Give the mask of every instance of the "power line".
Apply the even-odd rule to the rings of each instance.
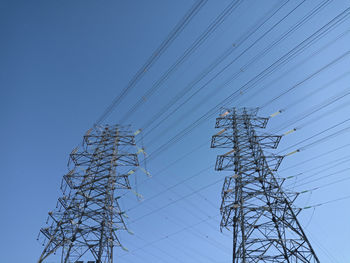
[[[347,196],[346,196],[334,199],[320,203],[308,206],[306,207],[301,208],[304,209],[308,209],[321,206],[322,205],[323,205],[336,202],[341,201],[348,199],[350,199],[350,195],[349,195]]]
[[[153,65],[172,43],[205,4],[208,0],[197,0],[190,9],[180,21],[176,25],[166,38],[147,60],[145,63],[137,72],[127,85],[118,96],[114,98],[112,102],[97,120],[94,124],[97,125],[103,122],[111,113],[115,107],[117,107],[122,100],[128,93],[141,79],[145,74]]]
[[[333,66],[341,61],[350,54],[350,51],[347,51],[335,59],[328,63],[311,74],[305,78],[301,81],[299,81],[299,82],[288,89],[284,91],[277,96],[261,105],[259,108],[261,109],[274,102],[284,96],[288,93],[297,88],[301,85],[308,81],[312,79],[319,74],[330,67]]]
[[[295,147],[295,146],[305,142],[314,138],[324,133],[341,125],[349,121],[350,121],[350,118],[347,119],[342,121],[317,133],[305,139],[282,150],[277,154],[279,154],[288,150]],[[343,128],[343,129],[332,134],[324,137],[314,142],[308,144],[300,148],[299,150],[302,150],[309,147],[314,145],[318,143],[334,137],[335,136],[347,131],[350,129],[350,126]]]
[[[194,93],[165,117],[151,130],[147,132],[146,136],[150,133],[170,116],[176,112],[180,108],[190,100],[195,95],[201,90],[205,87],[213,80],[216,78],[232,65],[232,64],[252,47],[256,44],[272,30],[276,26],[281,23],[284,19],[300,6],[303,2],[295,8],[275,24],[264,34],[256,40],[247,48],[232,60],[224,67],[210,79]],[[289,35],[319,12],[330,2],[330,0],[326,0],[316,7],[293,26],[287,31],[286,31],[284,35],[275,41],[270,45],[268,49],[260,53],[260,56],[257,56],[254,61],[255,62],[263,56],[267,54],[268,50],[270,50]],[[243,72],[240,70],[231,77],[231,81],[238,76]],[[215,92],[216,93],[223,87],[229,83],[225,82],[224,84],[219,87],[216,87]],[[189,112],[193,112],[193,110],[197,108],[202,102],[199,103],[199,104],[193,107]],[[215,94],[209,94],[203,101],[207,100],[209,98]],[[187,114],[180,117],[177,122],[187,116]],[[245,68],[254,63],[251,63],[244,66]],[[168,128],[160,134],[164,134],[166,130],[170,130]]]
[[[301,165],[314,160],[325,156],[335,152],[341,149],[343,149],[350,146],[350,142],[349,144],[346,144],[331,150],[327,150],[326,152],[320,154],[308,159],[302,161],[297,164],[287,167],[279,171],[279,172],[283,172],[284,171],[289,170],[296,167],[297,166]]]
[[[130,223],[132,224],[148,216],[160,211],[161,210],[167,207],[176,203],[189,197],[192,196],[198,192],[202,191],[220,182],[222,182],[222,181],[221,177],[220,179],[210,183],[200,188],[195,191],[180,197],[181,198],[172,201],[165,205],[161,206],[161,207],[151,211],[142,216],[137,218]]]
[[[220,14],[192,44],[189,48],[187,48],[180,58],[175,61],[175,62],[147,92],[138,100],[126,114],[122,117],[120,122],[123,123],[144,103],[146,98],[148,98],[153,95],[156,90],[160,88],[160,87],[178,67],[184,63],[186,59],[194,53],[214,31],[218,28],[235,9],[241,4],[241,0],[233,0]]]
[[[188,197],[193,195],[214,185],[220,182],[221,180],[222,179],[215,181],[198,189],[191,193],[186,195],[163,206],[162,207],[152,211],[143,216],[136,219],[131,223],[133,223],[140,220],[144,217],[150,215],[175,203],[184,199],[188,198]],[[294,146],[298,145],[302,143],[315,137],[316,136],[312,136],[300,142],[295,144]],[[320,139],[317,143],[323,142],[325,139],[326,138],[330,137],[328,136],[325,137]],[[339,135],[339,131],[335,133]],[[345,128],[349,130],[350,128],[350,127]],[[315,144],[315,142],[311,143],[314,144]],[[301,148],[305,148],[305,145],[304,147]],[[283,152],[284,150],[280,151]],[[326,129],[327,130],[330,128]]]
[[[203,172],[207,171],[215,166],[211,165],[210,166],[204,169],[203,169],[196,173],[191,176],[187,177],[185,178],[187,179],[182,180],[179,182],[169,187],[168,187],[164,190],[144,200],[142,204],[145,202],[149,201],[161,195],[178,186],[199,176],[202,175]],[[141,205],[141,203],[140,203],[136,205],[135,206],[130,208],[125,211],[127,212],[133,210]]]
[[[173,144],[180,140],[187,134],[205,120],[209,118],[215,114],[221,106],[228,105],[236,96],[240,94],[240,91],[244,92],[248,89],[254,86],[265,77],[273,72],[278,67],[286,63],[290,58],[294,57],[302,51],[306,47],[318,40],[328,32],[336,26],[346,18],[347,18],[350,12],[350,7],[342,12],[311,35],[273,63],[247,82],[236,91],[216,105],[194,122],[181,131],[167,142],[159,147],[154,151],[150,155],[148,158],[153,158],[156,154],[158,155]]]
[[[195,223],[185,227],[177,231],[175,231],[171,233],[164,236],[163,237],[153,241],[149,242],[140,248],[136,248],[134,251],[147,247],[164,240],[170,237],[171,236],[173,236],[185,231],[198,225],[202,223],[213,219],[219,217],[217,216],[213,217],[209,217],[201,220]]]
[[[344,172],[349,171],[350,171],[350,167],[346,167],[348,168],[342,169],[337,171],[326,175],[310,181],[305,182],[301,184],[299,184],[293,187],[296,188],[302,186],[319,181],[323,179],[328,178],[331,176],[338,175]],[[350,179],[349,177],[344,179],[336,181],[335,183],[338,183],[347,180],[349,180]],[[326,187],[325,186],[324,184],[323,186],[317,187],[315,189],[311,189],[314,190],[322,187]],[[331,184],[331,183],[328,183],[326,186],[332,185]],[[333,183],[334,185],[334,182]]]
[[[303,176],[303,178],[297,178],[299,179],[298,182],[302,181],[308,178],[313,177],[316,175],[318,175],[321,173],[323,173],[328,170],[338,166],[339,165],[349,161],[350,159],[350,155],[348,155],[342,158],[337,158],[337,159],[323,164],[309,169],[299,173],[295,175],[285,177],[284,179],[289,179],[301,176]],[[304,177],[304,175],[310,173],[308,172],[313,172],[318,169],[321,169],[319,168],[324,168],[319,172],[314,173],[311,175],[307,175],[309,176]],[[328,167],[326,168],[323,167]]]
[[[225,248],[225,245],[217,241],[213,240],[208,240],[205,238],[205,234],[201,233],[198,231],[194,232],[191,232],[191,234],[203,240],[204,240],[211,245],[224,252],[229,254],[227,248]],[[172,215],[171,217],[167,217],[167,219],[171,221],[177,225],[182,227],[182,225],[178,223],[180,222],[184,223],[184,220],[183,222],[182,218]],[[188,209],[185,210],[197,218],[201,220],[203,220],[203,218],[202,218],[194,213],[194,212]],[[209,226],[216,231],[217,229],[215,228],[207,222],[206,222],[208,225]],[[202,214],[204,214],[206,218],[211,216],[210,214],[204,213]],[[165,215],[167,215],[167,213],[163,211],[159,211]],[[146,206],[152,210],[153,210],[153,207],[149,206],[151,205]],[[197,208],[198,211],[200,211],[197,207],[193,205],[194,208]],[[186,204],[190,201],[188,200],[187,200]]]
[[[289,120],[288,122],[281,125],[279,127],[277,131],[280,131],[290,126],[291,125],[303,120],[317,112],[335,103],[344,98],[350,94],[348,87],[341,92],[332,97],[328,98],[324,101],[312,107],[306,112],[293,119],[292,121]],[[308,125],[313,122],[309,122],[300,126],[299,126],[295,128],[297,130]],[[346,104],[341,106],[343,107],[347,105]],[[315,122],[319,119],[314,119]]]
[[[176,163],[180,160],[186,157],[193,152],[197,150],[207,144],[208,143],[204,143],[204,144],[199,145],[199,147],[197,147],[192,150],[188,153],[184,155],[180,158],[171,163],[171,164],[161,171],[168,169],[171,166]],[[320,104],[325,106],[321,107],[320,107],[310,113],[307,114],[307,116],[311,116],[309,115],[313,114],[323,108],[325,108],[323,107],[331,104],[324,105],[324,103]],[[316,120],[320,120],[319,119],[315,119],[314,121],[310,121],[306,124],[310,125],[313,122]],[[284,111],[289,108],[290,107],[288,107],[284,109]],[[295,105],[295,103],[294,103],[290,105]],[[305,113],[303,116],[307,117],[306,116]],[[339,79],[338,77],[337,79]],[[280,128],[279,130],[281,130]]]
[[[193,149],[189,152],[185,154],[181,157],[176,160],[169,165],[164,168],[154,175],[155,176],[156,176],[164,171],[168,169],[173,165],[186,157],[190,154],[194,152],[203,147],[203,146],[209,144],[206,142],[203,144],[201,144]],[[342,146],[332,150],[328,151],[325,153],[312,158],[304,161],[297,165],[303,164],[312,160],[319,158],[328,154],[349,146],[350,146],[350,144],[349,144]],[[290,167],[289,167],[280,171],[281,172],[285,170],[287,170],[294,167],[294,166]],[[194,174],[193,177],[199,176],[201,172]],[[204,171],[209,169],[211,168],[207,168],[203,170]],[[140,183],[142,184],[144,181]],[[189,177],[192,178],[192,177],[193,176]],[[145,180],[147,180],[146,178]],[[180,182],[179,184],[181,184]]]
[[[219,64],[248,39],[256,32],[270,19],[289,1],[285,1],[287,2],[282,2],[282,5],[278,4],[277,9],[273,7],[273,10],[269,11],[266,17],[257,23],[249,30],[247,34],[243,36],[232,44],[221,54],[204,70],[180,92],[167,104],[152,117],[143,127],[144,130],[148,128],[152,124],[174,105],[177,102],[189,92],[193,89],[196,84],[197,84],[216,68]],[[215,76],[208,81],[202,86],[184,102],[175,109],[169,113],[152,128],[152,131],[155,129],[170,116],[175,113],[178,109],[184,105],[187,101],[204,88],[214,79],[229,66],[225,66],[223,70],[222,68],[219,73],[215,74]],[[257,40],[237,56],[235,57],[234,61],[235,61],[245,53],[251,48],[264,36],[279,24],[289,15],[299,7],[304,1],[295,8],[280,20],[266,32]],[[150,133],[150,130],[146,135]]]

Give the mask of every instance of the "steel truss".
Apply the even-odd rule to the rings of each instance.
[[[71,170],[63,178],[61,186],[63,196],[58,199],[56,210],[49,212],[48,227],[40,229],[40,234],[45,239],[44,249],[38,262],[43,262],[47,257],[61,249],[61,262],[85,262],[81,259],[88,258],[94,260],[89,263],[113,263],[113,246],[122,246],[117,235],[118,230],[127,230],[123,217],[123,212],[120,207],[118,201],[122,190],[130,189],[129,176],[135,172],[135,168],[139,165],[137,155],[134,150],[135,146],[134,136],[128,127],[116,126],[99,126],[89,130],[84,137],[82,147],[74,149],[70,155],[68,166]]]
[[[293,194],[288,194],[282,190],[282,180],[275,176],[273,172],[277,170],[284,156],[279,156],[265,153],[265,149],[276,149],[282,137],[265,133],[258,135],[255,130],[259,128],[265,128],[269,119],[257,116],[258,109],[241,108],[243,109],[231,108],[233,109],[222,109],[220,117],[216,119],[216,128],[222,129],[212,137],[211,148],[229,148],[231,151],[217,157],[215,170],[220,171],[233,171],[234,174],[225,178],[221,194],[222,198],[221,211],[222,219],[220,225],[221,229],[226,228],[233,231],[233,263],[267,262],[272,263],[286,262],[290,263],[301,262],[307,263],[319,261],[296,216],[301,211],[292,205],[297,195]]]

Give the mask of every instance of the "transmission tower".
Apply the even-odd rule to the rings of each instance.
[[[76,148],[71,152],[68,164],[70,171],[63,177],[61,187],[63,194],[58,200],[56,209],[48,214],[48,227],[41,229],[39,235],[45,240],[43,244],[44,248],[38,262],[44,262],[51,255],[61,249],[60,258],[62,263],[78,262],[83,263],[85,259],[89,263],[113,263],[113,246],[122,246],[117,235],[118,230],[128,230],[124,221],[124,215],[118,203],[122,190],[131,189],[128,177],[135,172],[135,168],[139,165],[135,145],[134,134],[126,127],[116,126],[98,126],[88,131],[84,137],[82,146]]]
[[[276,149],[282,137],[263,133],[258,135],[254,129],[265,128],[269,119],[257,116],[258,109],[241,108],[243,109],[231,108],[233,109],[222,109],[220,117],[216,119],[216,128],[222,129],[212,137],[211,148],[230,148],[228,152],[217,157],[215,170],[220,171],[232,171],[233,175],[225,177],[221,195],[222,201],[220,210],[222,217],[220,225],[221,231],[225,228],[233,231],[233,263],[268,262],[286,262],[290,263],[299,262],[319,262],[319,261],[296,216],[301,211],[292,205],[298,194],[287,193],[282,190],[283,180],[273,174],[278,168],[284,157],[265,152],[265,149]]]

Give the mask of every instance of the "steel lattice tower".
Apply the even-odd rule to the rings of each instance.
[[[47,257],[61,249],[61,262],[82,262],[88,258],[90,263],[113,263],[113,246],[121,246],[116,232],[120,230],[127,230],[118,201],[122,190],[130,189],[129,176],[135,172],[135,168],[138,164],[138,158],[134,150],[135,146],[134,134],[126,127],[116,126],[99,126],[89,130],[84,137],[82,147],[78,147],[72,151],[68,165],[70,170],[63,178],[61,186],[63,196],[59,198],[56,208],[53,212],[49,212],[48,227],[40,229],[40,234],[46,240],[39,262],[43,262]]]
[[[257,116],[258,109],[249,109],[245,108],[239,109],[222,109],[220,117],[216,119],[216,128],[223,129],[212,137],[211,148],[231,148],[228,152],[217,157],[215,170],[220,171],[233,171],[234,175],[225,177],[222,193],[222,202],[220,210],[222,217],[220,228],[232,229],[233,235],[233,263],[269,262],[287,262],[291,263],[298,262],[319,262],[319,261],[297,218],[299,210],[292,205],[297,195],[285,192],[281,189],[283,181],[273,174],[278,168],[284,157],[265,152],[265,149],[276,149],[282,137],[263,133],[258,135],[254,129],[265,128],[269,119]]]

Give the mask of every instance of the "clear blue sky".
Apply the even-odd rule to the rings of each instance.
[[[0,63],[1,97],[1,186],[0,196],[2,211],[1,216],[0,263],[36,262],[43,248],[36,240],[40,227],[45,225],[48,211],[54,209],[59,193],[60,181],[65,172],[69,153],[80,141],[83,135],[127,84],[141,66],[193,4],[191,0],[109,1],[5,1],[0,4],[1,59]],[[262,52],[323,1],[319,0],[290,0],[249,38],[242,42],[242,38],[281,5],[282,1],[276,0],[261,1],[245,0],[166,81],[152,96],[146,98],[142,105],[128,120],[135,130],[142,127],[167,103],[194,80],[218,57],[233,44],[237,46],[214,70],[207,75],[169,111],[188,98],[231,61],[236,61],[145,137],[146,151],[150,154],[248,82],[247,89],[228,104],[232,106],[263,106],[259,115],[267,116],[283,108],[283,113],[271,119],[266,132],[283,133],[295,127],[297,131],[283,138],[277,151],[286,154],[350,126],[349,116],[350,110],[350,57],[350,22],[348,18],[315,41],[305,46],[282,65],[252,84],[251,80],[340,13],[350,7],[349,0],[335,0],[271,48]],[[206,168],[215,163],[216,155],[223,152],[216,149],[210,149],[210,138],[215,132],[215,113],[182,138],[146,164],[154,177],[150,179],[139,173],[138,190],[146,199],[139,206],[133,194],[128,194],[121,204],[126,209],[137,206],[128,213],[130,228],[136,235],[121,233],[121,239],[129,253],[118,248],[115,252],[116,262],[182,262],[222,263],[230,262],[232,244],[230,232],[219,233],[220,192],[225,173]],[[322,203],[349,195],[350,177],[349,130],[307,147],[298,153],[285,158],[280,168],[279,176],[286,177],[300,174],[285,182],[286,189],[300,191],[321,187],[317,190],[300,195],[294,205],[301,207]],[[350,210],[350,198],[301,211],[299,218],[321,262],[349,262]],[[109,117],[105,123],[118,123],[126,113],[202,33],[230,2],[209,0],[180,35]],[[305,142],[293,145],[345,120],[345,122]],[[302,2],[302,4],[271,31],[268,30]],[[236,60],[235,58],[258,39],[260,40]],[[271,102],[274,98],[294,86],[291,91]],[[169,166],[173,162],[191,151],[186,157]],[[303,80],[321,69],[312,79]],[[188,182],[172,187],[187,178]],[[48,262],[60,262],[55,257]],[[203,169],[199,175],[188,179]]]

